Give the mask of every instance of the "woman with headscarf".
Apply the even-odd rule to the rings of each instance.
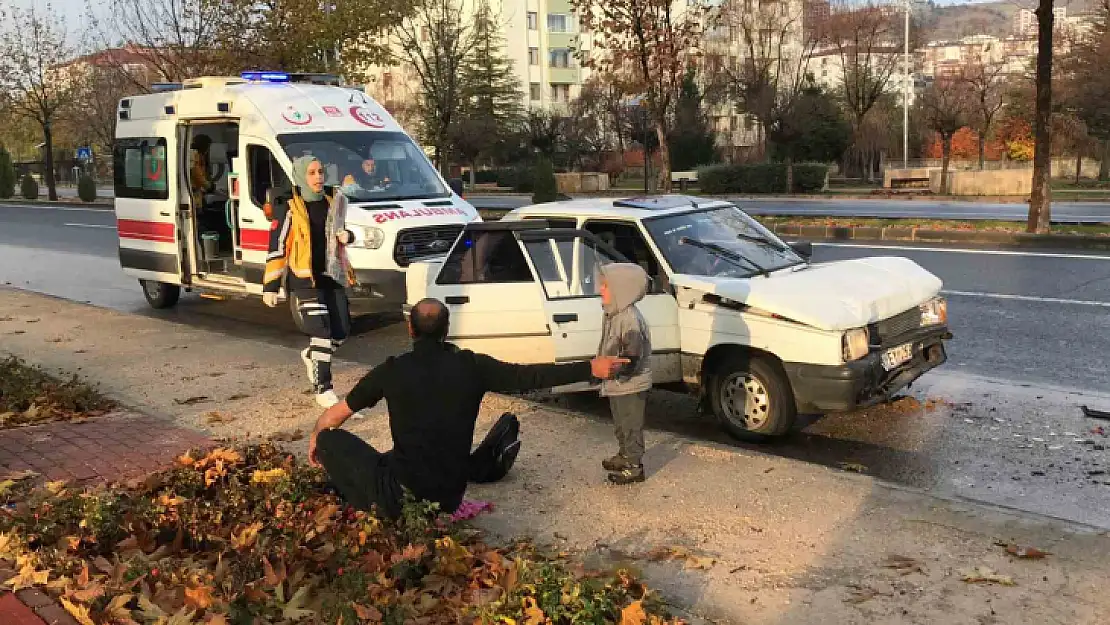
[[[283,278],[288,274],[286,290],[296,294],[306,330],[311,336],[309,347],[301,353],[319,405],[328,409],[339,401],[332,387],[331,360],[335,351],[348,336],[350,325],[346,287],[355,283],[354,274],[346,255],[345,246],[355,238],[345,227],[346,200],[344,195],[324,185],[324,169],[319,160],[309,155],[295,159],[293,170],[294,194],[287,204],[275,206],[271,226],[269,250],[265,272],[263,300],[267,306],[275,306]]]

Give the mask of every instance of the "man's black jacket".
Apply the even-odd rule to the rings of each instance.
[[[356,412],[373,406],[383,398],[387,401],[394,448],[389,455],[389,467],[400,484],[410,489],[417,498],[440,503],[442,511],[453,512],[461,502],[468,482],[468,463],[476,420],[482,398],[487,391],[511,392],[549,388],[591,379],[590,363],[523,365],[507,363],[436,340],[416,340],[413,351],[386,360],[363,377],[346,398],[349,408]]]

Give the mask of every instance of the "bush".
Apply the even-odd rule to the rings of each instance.
[[[799,193],[808,193],[819,192],[824,189],[826,175],[828,171],[828,166],[819,164],[795,164],[793,170],[793,178],[794,192]]]
[[[490,169],[488,170],[478,170],[474,172],[474,180],[476,184],[494,184],[499,182],[500,171],[495,169]]]
[[[97,191],[95,182],[92,177],[86,175],[79,177],[77,189],[78,195],[81,200],[88,203],[95,202],[97,195]]]
[[[716,165],[698,169],[698,184],[701,192],[708,194],[747,193],[759,194],[764,193],[785,193],[787,183],[787,166],[783,163],[761,163],[737,165]],[[818,164],[795,164],[793,170],[794,192],[809,192],[818,191],[823,188],[827,166]]]
[[[532,199],[533,203],[553,202],[559,199],[558,189],[553,166],[550,160],[542,157],[537,163],[534,169],[533,178],[534,189]]]
[[[518,193],[531,193],[534,187],[533,182],[533,171],[529,168],[520,167],[516,168],[505,168],[498,171],[496,181],[499,187],[509,188]]]
[[[26,174],[22,180],[21,185],[21,194],[24,199],[33,200],[38,198],[39,194],[39,186],[37,182],[30,174]]]
[[[11,199],[15,194],[16,175],[10,154],[5,148],[0,148],[0,198],[5,199]]]

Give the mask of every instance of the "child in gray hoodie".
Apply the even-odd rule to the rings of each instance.
[[[649,327],[635,306],[647,293],[649,279],[645,271],[638,265],[626,263],[615,263],[601,266],[598,270],[598,282],[604,313],[601,341],[598,350],[598,356],[613,356],[630,360],[613,378],[602,382],[601,395],[609,398],[619,449],[618,455],[603,461],[603,467],[610,472],[609,481],[621,485],[645,481],[642,459],[645,450],[643,430],[647,394],[652,384],[652,375],[649,366],[652,351]]]

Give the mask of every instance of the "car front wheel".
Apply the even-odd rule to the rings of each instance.
[[[146,280],[140,280],[144,295],[150,306],[155,309],[164,309],[173,307],[180,300],[181,287],[176,285]]]
[[[732,436],[742,441],[757,442],[767,442],[788,433],[793,425],[797,414],[796,407],[788,378],[778,363],[768,358],[756,355],[737,354],[727,358],[717,366],[710,379],[710,398],[712,411],[724,429]]]

